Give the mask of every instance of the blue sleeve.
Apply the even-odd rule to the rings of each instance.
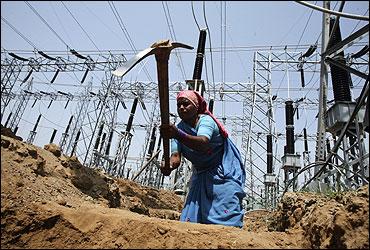
[[[181,145],[180,147],[178,140],[174,139],[171,139],[171,154],[175,152],[180,152]]]
[[[199,122],[198,127],[197,136],[205,136],[210,140],[215,130],[218,131],[218,127],[217,125],[211,116],[207,115],[203,115],[205,116],[202,116]]]

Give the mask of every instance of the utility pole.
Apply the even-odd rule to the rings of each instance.
[[[327,65],[324,60],[323,56],[321,59],[320,78],[319,101],[318,125],[317,130],[317,138],[315,160],[318,161],[325,161],[325,130],[326,132],[325,123],[325,117],[327,98],[327,90],[328,78]],[[322,34],[322,42],[321,55],[326,51],[329,38],[330,15],[324,12],[323,11]],[[324,1],[322,6],[326,9],[330,9],[330,1]],[[315,166],[314,173],[316,174],[319,170],[320,166]]]

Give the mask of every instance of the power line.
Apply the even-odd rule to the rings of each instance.
[[[34,48],[34,50],[38,51],[37,47],[29,40],[20,32],[13,26],[4,18],[2,16],[2,20],[5,22],[18,34],[27,42]],[[47,23],[38,13],[28,2],[25,2],[38,17],[54,32],[61,40],[66,46],[67,48],[69,47],[59,36]],[[32,55],[33,55],[35,51],[31,51]],[[73,72],[76,78],[77,80],[77,77],[74,72]]]
[[[284,35],[279,44],[281,44],[288,35],[289,34],[291,34],[292,29],[298,24],[300,19],[302,19],[302,18],[305,13],[304,11],[301,16],[296,20],[298,21],[294,21],[293,24],[285,35]]]
[[[352,19],[362,20],[365,21],[369,21],[369,16],[362,16],[346,13],[339,12],[324,8],[308,3],[304,1],[294,1],[298,3],[306,6],[320,11],[323,12],[331,14],[338,16],[344,17]]]
[[[205,6],[205,1],[203,1],[203,13],[204,19],[207,29],[209,40],[210,60],[211,58],[211,68],[213,87],[215,89],[215,84],[214,69],[213,58],[211,38],[210,30],[207,22]],[[213,99],[215,99],[215,91],[213,93]],[[207,67],[206,68],[207,70]]]
[[[221,33],[221,74],[222,84],[222,88],[224,88],[224,84],[226,75],[226,48],[225,50],[226,44],[226,1],[221,1]],[[225,116],[225,104],[226,103],[222,102],[222,112],[224,118]]]
[[[95,14],[89,7],[85,2],[82,2],[82,3],[87,10],[98,20],[106,27],[106,29],[110,30],[112,33],[113,34],[120,40],[124,42],[124,41],[120,35],[119,35],[114,31],[113,31],[111,27],[104,22],[102,20],[99,16],[100,15]]]
[[[351,36],[357,28],[361,21],[359,20],[354,28],[350,33]],[[364,14],[368,13],[369,9],[367,9],[363,15],[366,15]]]
[[[68,39],[71,45],[74,47],[73,44],[73,42],[67,31],[65,27],[61,21],[59,17],[58,12],[55,10],[54,5],[52,2],[49,2],[50,7],[52,8],[53,12],[54,13],[59,24],[62,28]]]
[[[113,1],[108,2],[108,3],[119,25],[127,40],[131,48],[137,53],[137,50],[131,38],[129,33],[126,28],[115,6]],[[145,66],[144,69],[144,70],[149,80],[152,81],[152,80]]]
[[[307,50],[313,44],[305,44],[301,45],[293,44],[286,45],[264,45],[242,46],[225,46],[225,50],[229,52],[240,52],[269,51],[277,51],[282,50],[286,47],[287,48],[294,48],[298,46],[298,49]],[[138,51],[135,49],[114,49],[112,50],[100,50],[100,52],[96,50],[79,50],[79,52],[89,54],[91,55],[105,53],[110,54],[110,52],[115,53],[125,53],[129,55],[134,55]],[[53,50],[46,50],[43,52],[52,54],[55,53],[60,53],[58,54],[65,53],[67,56],[69,53],[69,51]],[[30,53],[35,52],[31,50],[17,49],[13,49],[12,51],[25,54]],[[353,43],[350,47],[362,47],[368,44],[368,42],[360,42]],[[211,49],[215,52],[220,52],[222,47],[212,47],[212,46],[205,49]],[[193,51],[179,50],[179,53],[194,53]],[[321,47],[320,42],[316,46]],[[320,34],[316,40],[320,38],[321,34]]]
[[[173,23],[171,18],[170,13],[167,2],[165,0],[165,6],[163,1],[162,0],[162,5],[165,15],[167,24],[169,28],[170,35],[172,39],[172,40],[177,41],[177,40],[174,28],[173,27]],[[182,74],[183,78],[183,80],[186,80],[185,72],[182,59],[180,55],[177,50],[175,50],[175,54],[179,64],[180,70]]]
[[[137,50],[129,34],[129,33],[126,28],[118,12],[113,2],[109,2],[108,0],[108,3],[117,21],[129,44],[133,51],[137,52]]]
[[[225,1],[221,1],[221,27],[220,25],[221,30],[220,35],[221,33],[221,76],[222,82],[224,82],[226,73],[225,71],[226,69],[226,26],[226,3]]]
[[[74,16],[68,8],[63,2],[62,0],[61,2],[66,9],[72,17],[80,27],[84,33],[85,33],[88,38],[93,44],[98,51],[100,52],[99,48],[97,46],[85,30],[82,26]]]
[[[19,31],[12,25],[2,16],[1,15],[1,19],[11,28],[20,36],[28,43],[34,48],[36,48],[36,46],[28,39]]]
[[[68,45],[57,33],[48,23],[32,6],[31,4],[26,1],[25,2],[29,7],[43,22],[58,38],[68,49],[69,47]]]
[[[200,27],[197,21],[194,11],[193,5],[193,1],[191,1],[191,7],[194,20],[197,26],[199,31],[200,31]]]
[[[299,45],[304,34],[308,25],[310,20],[313,13],[313,10],[311,10],[310,14],[305,26],[299,39],[298,44],[295,50],[296,52],[298,45]],[[316,0],[315,5],[317,2]]]
[[[70,10],[68,8],[63,2],[62,0],[61,2],[62,4],[72,17],[82,30],[88,38],[99,52],[101,52],[95,43],[92,39],[88,34],[86,31],[74,16]],[[77,77],[75,73],[75,72],[72,73],[75,75],[75,76],[77,80]],[[97,76],[95,73],[94,71],[94,75]],[[100,80],[102,80],[101,78]]]

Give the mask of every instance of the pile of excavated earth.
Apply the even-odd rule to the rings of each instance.
[[[321,194],[305,192],[288,192],[281,199],[275,211],[257,210],[246,212],[243,228],[180,222],[179,217],[184,200],[172,191],[143,186],[129,180],[112,177],[98,169],[83,167],[77,158],[63,155],[56,144],[48,144],[42,148],[23,142],[21,138],[12,134],[9,129],[1,127],[1,248],[76,248],[182,248],[255,248],[259,249],[284,248],[346,248],[369,249],[369,195],[368,184],[355,191]]]

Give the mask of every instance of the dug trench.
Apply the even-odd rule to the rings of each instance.
[[[56,144],[48,144],[42,148],[23,142],[21,138],[11,133],[9,129],[1,127],[1,249],[24,248],[145,248],[222,248],[226,249],[247,248],[265,249],[278,248],[350,248],[369,249],[369,196],[368,185],[362,187],[358,190],[331,194],[321,194],[306,192],[288,192],[279,201],[277,208],[273,210],[246,211],[243,228],[180,222],[179,217],[184,201],[172,191],[144,186],[130,180],[117,178],[108,175],[99,169],[84,167],[77,158],[63,155]]]

